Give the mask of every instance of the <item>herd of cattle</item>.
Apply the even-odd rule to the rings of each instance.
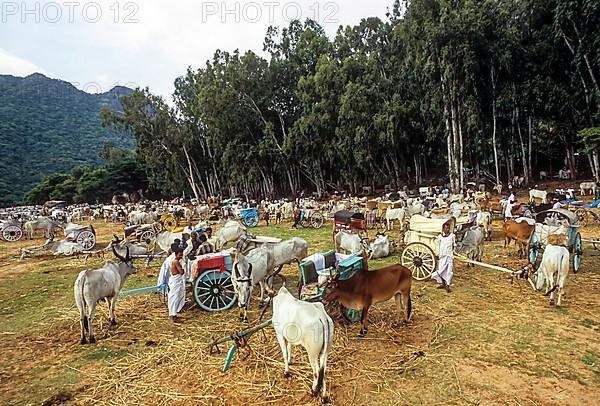
[[[267,294],[273,298],[273,323],[283,356],[286,376],[289,372],[292,345],[301,345],[307,350],[314,377],[312,391],[326,399],[325,374],[328,353],[331,348],[334,326],[322,303],[307,303],[292,296],[285,286],[275,293],[270,289],[268,279],[279,267],[308,257],[308,243],[301,238],[295,238],[275,244],[265,244],[238,251],[234,262],[232,280],[237,294],[241,320],[248,321],[248,310],[254,287],[260,286],[261,303]],[[410,271],[399,264],[368,271],[368,259],[390,256],[390,238],[384,233],[377,234],[372,241],[362,235],[339,231],[333,237],[336,252],[362,253],[366,265],[350,280],[340,281],[330,277],[325,286],[323,301],[340,301],[345,307],[363,310],[360,335],[364,336],[368,329],[367,313],[370,306],[394,297],[405,321],[410,319],[412,304],[410,293],[412,280]],[[158,220],[158,213],[172,212],[187,223],[198,220],[193,228],[206,228],[214,216],[221,218],[234,217],[245,205],[240,202],[227,203],[227,209],[206,203],[146,202],[143,206],[130,204],[97,207],[83,206],[68,206],[49,211],[34,207],[0,211],[1,220],[21,220],[27,238],[32,238],[37,230],[42,230],[51,243],[57,229],[69,229],[71,221],[124,219],[130,224],[150,224]],[[383,215],[386,230],[392,230],[396,224],[403,231],[413,215],[419,214],[432,218],[468,218],[455,251],[481,261],[484,242],[492,240],[492,223],[495,212],[503,213],[504,199],[494,198],[488,193],[478,192],[468,195],[442,194],[412,197],[401,193],[376,199],[391,204]],[[75,301],[80,312],[81,343],[87,343],[86,331],[91,344],[95,341],[92,325],[96,305],[103,298],[109,303],[110,322],[115,325],[115,308],[118,295],[128,276],[137,273],[133,258],[149,255],[151,248],[116,236],[102,252],[112,251],[117,261],[109,261],[100,269],[81,271],[74,285]],[[306,210],[322,210],[325,214],[347,209],[368,211],[366,199],[332,199],[323,204],[311,199],[302,199],[296,202],[282,201],[264,201],[254,204],[259,210],[282,214],[283,219],[292,217],[297,205]],[[569,265],[569,251],[558,244],[549,246],[544,252],[537,281],[538,289],[547,284],[547,293],[553,294],[557,288],[559,306]],[[237,221],[223,221],[210,241],[218,251],[240,240],[249,231]],[[503,223],[506,247],[515,240],[521,254],[535,227],[526,220],[510,220]],[[156,235],[156,244],[165,252],[182,233],[163,230]],[[548,203],[548,192],[530,189],[529,194],[531,202]],[[516,216],[535,213],[535,204],[514,206]],[[582,192],[595,192],[596,186],[581,184]],[[74,250],[65,248],[64,254],[72,254]],[[553,283],[558,272],[557,287]]]

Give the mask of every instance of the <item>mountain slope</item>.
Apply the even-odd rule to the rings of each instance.
[[[57,172],[67,172],[81,164],[100,165],[104,161],[97,155],[105,141],[111,141],[114,145],[132,148],[134,143],[131,137],[122,135],[101,126],[100,111],[103,107],[120,110],[119,97],[133,91],[123,87],[116,87],[107,93],[99,94],[89,94],[79,90],[67,82],[48,78],[38,73],[22,78],[6,75],[0,75],[0,204],[14,203],[21,200],[24,193],[30,189],[45,176]]]

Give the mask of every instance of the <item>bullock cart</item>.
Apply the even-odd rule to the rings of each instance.
[[[401,254],[401,261],[402,265],[410,269],[414,279],[419,280],[424,280],[430,278],[431,274],[436,270],[437,264],[437,256],[439,253],[439,242],[436,237],[442,232],[443,224],[449,224],[451,230],[456,230],[456,219],[452,217],[448,219],[432,219],[426,218],[420,215],[415,215],[411,217],[409,228],[406,232],[404,238],[406,245]]]
[[[163,214],[158,220],[151,224],[138,224],[125,227],[124,232],[124,237],[131,240],[132,239],[138,242],[152,243],[160,232],[165,231],[174,232],[178,223],[176,217],[172,212],[167,214]]]
[[[463,233],[473,224],[470,218],[466,217],[443,219],[432,219],[424,217],[420,215],[415,215],[411,217],[409,228],[405,235],[405,246],[401,254],[401,261],[402,265],[410,269],[414,279],[419,280],[425,280],[431,277],[431,274],[436,270],[439,252],[439,242],[437,237],[442,231],[444,224],[449,224],[451,230],[457,235],[457,239],[460,240]],[[524,270],[513,271],[509,269],[472,260],[462,255],[454,254],[454,258],[459,261],[509,273],[514,276],[518,276],[524,274]]]
[[[202,309],[210,312],[226,310],[232,307],[237,299],[231,278],[232,273],[233,261],[229,251],[224,251],[219,253],[203,255],[188,263],[189,274],[186,283],[192,286],[192,294],[197,305]],[[163,284],[120,292],[119,295],[125,295],[158,291],[167,292],[167,283]]]
[[[574,274],[579,271],[581,261],[583,240],[578,230],[580,226],[578,215],[571,211],[564,209],[552,209],[536,214],[536,220],[535,229],[530,238],[528,245],[528,256],[530,264],[535,266],[548,243],[550,236],[555,235],[562,238],[571,254],[573,270]]]
[[[255,227],[258,225],[260,217],[257,208],[248,208],[240,210],[240,216],[235,220],[239,220],[244,226],[251,228]]]
[[[302,209],[301,213],[300,226],[304,228],[313,227],[311,228],[319,229],[323,226],[324,222],[324,218],[322,214],[318,210],[314,209]]]
[[[66,237],[68,241],[76,242],[85,250],[83,251],[88,251],[94,248],[96,244],[96,235],[95,230],[92,225],[84,226],[74,224],[70,227],[66,227],[64,231]]]
[[[0,223],[0,235],[2,239],[8,242],[14,242],[18,241],[22,238],[23,234],[22,228],[23,224],[21,221],[15,220],[8,220]]]
[[[137,242],[148,242],[152,243],[155,239],[156,235],[160,230],[156,228],[154,224],[142,224],[140,225],[134,225],[125,227],[124,232],[124,238],[130,240],[134,240]]]
[[[367,231],[365,217],[363,213],[357,213],[349,211],[343,210],[344,211],[339,211],[334,214],[334,222],[332,234],[334,238],[339,231],[346,231],[358,234],[362,236],[364,234],[366,237]]]
[[[576,208],[575,211],[578,217],[580,225],[586,225],[590,223],[600,223],[600,199],[596,199],[593,203],[586,205],[581,206]]]
[[[332,250],[325,253],[316,253],[304,259],[300,264],[300,273],[298,295],[301,300],[312,302],[321,300],[326,281],[337,273],[339,273],[338,280],[346,280],[351,278],[357,270],[363,269],[363,263],[364,259],[360,253],[349,255],[340,254]],[[350,309],[343,308],[341,312],[346,319],[351,322],[359,321],[361,317],[361,312]]]

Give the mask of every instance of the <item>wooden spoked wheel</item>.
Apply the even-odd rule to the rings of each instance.
[[[6,241],[10,242],[14,242],[18,241],[22,238],[23,234],[21,228],[17,226],[13,225],[10,225],[5,227],[2,231],[2,238]]]
[[[155,238],[155,232],[152,230],[145,230],[140,234],[139,241],[145,243],[149,242],[149,244],[152,244],[154,242]]]
[[[576,273],[579,271],[583,249],[582,240],[580,233],[577,233],[575,239],[573,247],[573,272]]]
[[[231,277],[231,272],[228,271],[220,272],[220,269],[204,270],[193,283],[193,295],[195,300],[199,307],[206,311],[220,311],[229,309],[233,306],[237,298]]]
[[[419,242],[415,242],[407,245],[404,249],[401,256],[401,261],[402,265],[410,269],[414,279],[419,280],[425,280],[429,278],[436,268],[437,264],[437,259],[432,249],[425,244]]]
[[[92,232],[88,230],[84,230],[79,233],[76,238],[76,241],[83,249],[87,251],[92,249],[96,244],[96,238],[93,232]]]
[[[579,222],[582,225],[587,225],[588,221],[588,213],[586,209],[582,208],[577,208],[579,209],[575,210],[575,214],[578,216]]]

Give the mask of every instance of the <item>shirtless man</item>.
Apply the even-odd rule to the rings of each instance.
[[[169,315],[176,324],[182,321],[178,317],[178,313],[183,307],[185,303],[185,272],[180,262],[183,257],[183,250],[177,250],[174,258],[170,265],[170,276],[168,284],[169,288],[168,299],[168,305]]]

